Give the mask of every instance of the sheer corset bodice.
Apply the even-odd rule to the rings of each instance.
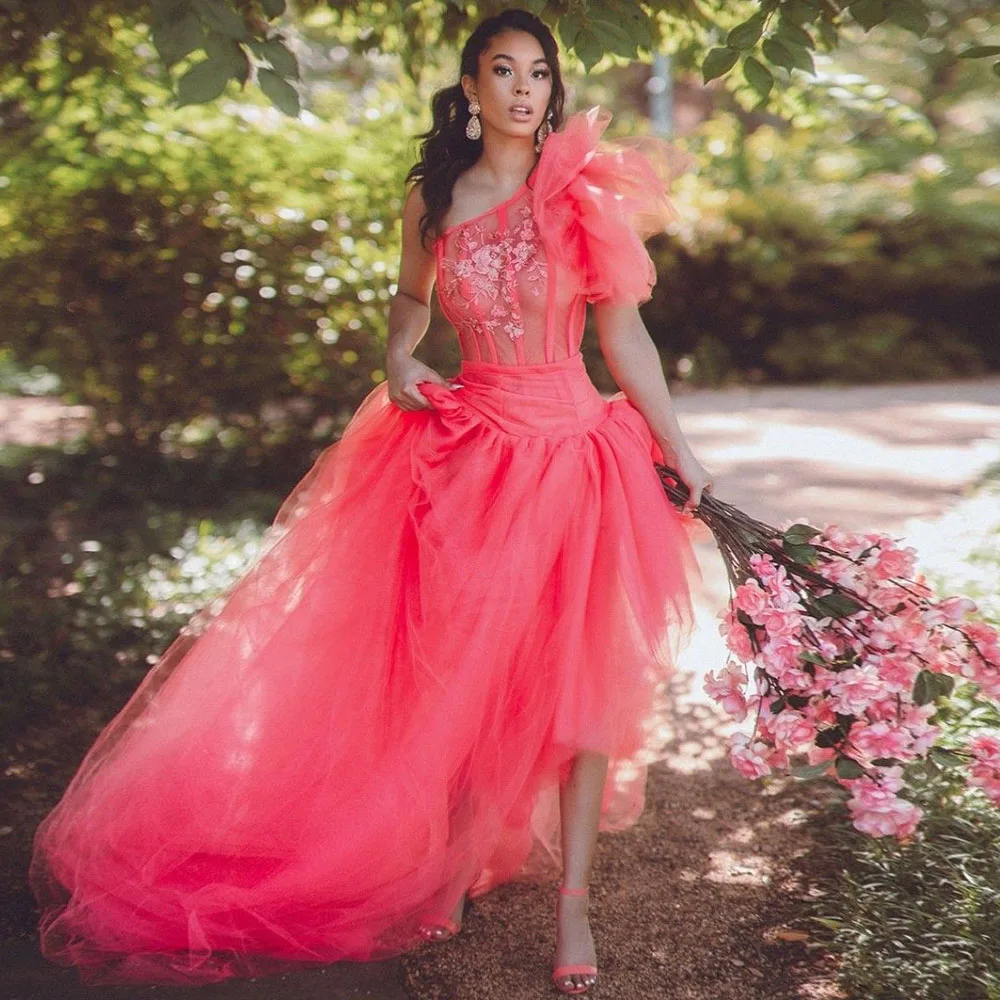
[[[458,333],[463,360],[508,366],[527,366],[560,362],[579,353],[588,302],[642,303],[650,298],[657,274],[643,242],[677,216],[670,192],[673,179],[692,165],[691,158],[664,140],[644,135],[606,142],[601,138],[612,116],[606,109],[597,106],[570,116],[564,128],[548,135],[532,173],[514,194],[481,214],[444,229],[435,241],[437,295],[443,311]]]
[[[435,245],[437,268],[437,295],[443,311],[458,333],[463,359],[510,365],[529,365],[560,361],[579,351],[585,320],[586,299],[569,280],[559,280],[564,268],[547,256],[533,209],[533,191],[530,181],[523,184],[512,196],[485,212],[443,230]]]

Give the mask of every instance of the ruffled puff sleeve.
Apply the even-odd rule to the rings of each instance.
[[[589,109],[569,116],[563,128],[546,138],[531,184],[534,216],[550,267],[554,262],[578,281],[578,291],[590,302],[643,303],[649,299],[656,281],[655,267],[643,243],[652,235],[663,230],[678,214],[670,193],[675,178],[693,168],[694,158],[668,141],[652,136],[630,137],[608,141],[601,138],[613,115],[599,104]]]

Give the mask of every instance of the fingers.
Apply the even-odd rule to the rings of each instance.
[[[403,387],[398,398],[392,401],[400,408],[407,411],[415,411],[423,409],[433,409],[432,405],[422,394],[416,386],[416,382]]]

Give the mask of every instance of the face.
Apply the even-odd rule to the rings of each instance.
[[[464,75],[461,82],[467,98],[478,100],[484,134],[488,129],[508,136],[529,137],[534,141],[534,134],[547,112],[552,89],[551,70],[538,40],[530,33],[512,30],[493,36],[479,59],[478,80]],[[517,104],[527,108],[527,114],[516,111]]]

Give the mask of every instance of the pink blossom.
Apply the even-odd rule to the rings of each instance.
[[[972,787],[979,787],[993,804],[1000,806],[1000,775],[993,774],[984,776],[973,774],[967,780],[967,784]]]
[[[753,658],[754,650],[749,632],[743,624],[737,620],[734,607],[730,605],[723,617],[723,620],[719,626],[719,632],[725,638],[728,649],[741,660],[749,661]]]
[[[980,762],[1000,771],[1000,736],[986,732],[980,732],[967,741],[966,749]]]
[[[724,711],[738,721],[742,721],[746,717],[747,703],[743,690],[747,680],[746,674],[742,667],[730,661],[719,677],[710,671],[705,677],[703,687],[707,694],[722,707]]]
[[[774,576],[777,571],[778,567],[771,555],[766,553],[753,553],[748,560],[748,564],[760,581],[765,583]]]
[[[912,575],[916,554],[916,549],[909,547],[903,549],[884,547],[880,546],[877,556],[877,561],[871,569],[877,579],[884,580],[892,577],[906,579]]]
[[[926,628],[918,615],[909,609],[896,615],[889,615],[873,624],[868,640],[872,646],[882,649],[918,649],[926,639]]]
[[[937,607],[944,615],[946,621],[952,624],[959,624],[963,622],[978,610],[976,603],[969,598],[956,596],[946,598],[938,603]]]
[[[966,748],[973,756],[973,760],[970,764],[966,783],[971,787],[979,787],[994,804],[1000,805],[1000,738],[991,733],[980,733],[967,741]]]
[[[891,757],[903,759],[908,758],[911,739],[909,732],[887,721],[879,721],[869,724],[858,722],[853,725],[850,732],[850,741],[856,749],[870,760],[886,757]]]
[[[979,653],[989,665],[1000,669],[1000,631],[983,621],[973,621],[965,624],[962,629],[972,641]]]
[[[788,748],[804,747],[812,743],[816,737],[816,729],[813,723],[800,712],[791,709],[787,709],[779,713],[771,727],[776,741]]]
[[[730,759],[735,768],[747,778],[754,779],[771,773],[771,767],[767,761],[766,755],[769,749],[765,743],[761,741],[750,742],[750,737],[743,733],[732,733],[729,739],[730,745]]]
[[[811,765],[816,764],[824,760],[831,761],[831,768],[833,759],[837,756],[837,751],[831,747],[820,747],[813,745],[808,750],[806,754],[807,763]]]
[[[757,624],[763,624],[761,617],[762,613],[769,605],[769,597],[756,580],[750,579],[736,588],[734,599],[735,606],[746,614]]]
[[[755,661],[773,675],[778,675],[787,670],[795,669],[800,667],[800,654],[802,650],[800,643],[790,638],[778,638],[770,639],[764,646]]]
[[[918,663],[911,657],[901,653],[872,653],[865,657],[864,663],[872,665],[884,683],[887,692],[903,694],[909,694],[912,690],[915,680],[920,668]]]
[[[853,819],[853,825],[862,832],[877,837],[892,835],[901,838],[911,836],[924,812],[915,804],[899,798],[895,794],[902,786],[900,765],[882,769],[882,781],[878,783],[867,776],[856,779],[841,779],[841,783],[851,787],[852,796],[848,803]]]
[[[802,615],[799,611],[791,610],[784,610],[777,608],[770,608],[763,611],[761,617],[768,636],[787,638],[796,637],[800,635],[802,628]]]
[[[884,696],[884,687],[875,668],[867,666],[856,666],[840,672],[830,686],[830,691],[838,711],[844,714],[861,715],[871,703]]]

